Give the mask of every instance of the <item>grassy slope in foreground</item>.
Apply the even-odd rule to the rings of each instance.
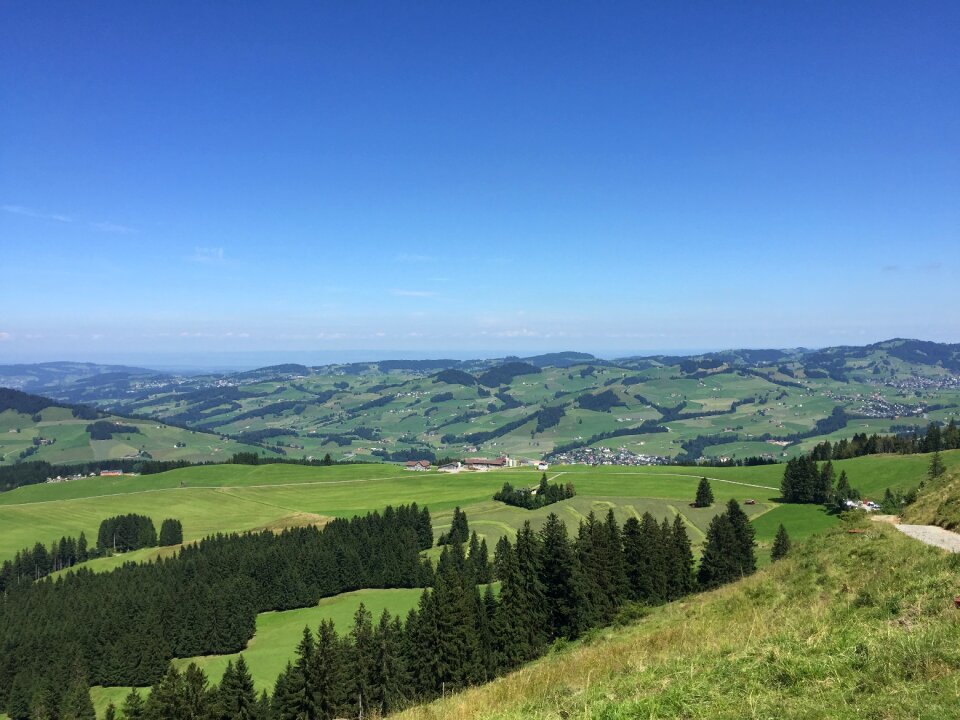
[[[960,468],[953,466],[940,477],[925,482],[915,502],[904,509],[903,522],[913,524],[935,524],[955,531],[960,525]],[[947,457],[947,452],[941,455]]]
[[[400,717],[412,720],[439,718],[576,718],[611,719],[643,717],[753,718],[932,718],[955,717],[960,709],[960,615],[951,602],[960,584],[960,558],[917,543],[888,527],[870,523],[863,534],[849,534],[841,527],[797,545],[790,557],[739,583],[656,610],[633,627],[607,629],[491,684],[407,712]]]

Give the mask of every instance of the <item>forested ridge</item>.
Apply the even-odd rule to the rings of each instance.
[[[429,511],[413,504],[349,519],[336,519],[321,530],[314,527],[290,529],[278,535],[269,532],[213,536],[181,549],[176,557],[140,565],[130,563],[110,573],[97,574],[81,568],[55,580],[12,584],[0,598],[0,707],[9,706],[15,694],[31,694],[50,683],[62,688],[80,669],[90,685],[146,685],[160,681],[171,658],[238,652],[254,634],[256,613],[310,606],[323,597],[361,588],[430,586],[433,567],[418,554],[433,544]]]

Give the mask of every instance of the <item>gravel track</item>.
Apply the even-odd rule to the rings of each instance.
[[[956,553],[960,553],[960,535],[937,526],[919,525],[900,524],[895,527],[905,534],[922,542]]]

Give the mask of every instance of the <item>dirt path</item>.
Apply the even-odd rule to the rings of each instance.
[[[960,553],[960,535],[937,526],[899,524],[895,527],[903,533],[920,541],[955,553]]]

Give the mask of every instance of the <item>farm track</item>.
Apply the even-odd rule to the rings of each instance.
[[[960,534],[947,530],[938,526],[898,524],[894,526],[901,532],[923,543],[946,550],[952,553],[960,553]]]
[[[618,475],[631,475],[635,476],[639,475],[657,477],[678,477],[697,478],[706,477],[703,475],[686,474],[676,473],[655,473],[633,472],[628,473],[624,472],[609,473],[609,474]],[[776,491],[779,491],[779,488],[724,479],[714,477],[706,476],[708,480],[713,481],[736,485]]]

